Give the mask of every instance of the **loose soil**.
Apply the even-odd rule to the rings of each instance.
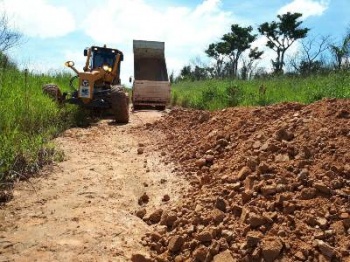
[[[109,121],[103,121],[90,128],[69,130],[55,141],[66,154],[66,160],[47,170],[37,178],[17,184],[14,199],[3,207],[0,213],[0,260],[9,261],[79,261],[211,261],[220,262],[243,261],[350,261],[350,100],[326,99],[310,105],[287,103],[264,107],[240,108],[230,108],[215,112],[175,109],[163,115],[153,111],[131,114],[131,124],[120,126],[111,125]]]

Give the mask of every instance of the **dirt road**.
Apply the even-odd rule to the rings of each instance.
[[[14,193],[14,199],[0,209],[0,261],[129,261],[132,254],[136,253],[147,254],[147,250],[140,242],[142,236],[153,229],[134,214],[141,208],[138,203],[139,197],[145,193],[149,196],[149,202],[143,204],[148,214],[160,207],[164,208],[177,201],[179,194],[186,186],[185,182],[171,175],[173,168],[170,164],[166,165],[160,161],[162,152],[155,151],[153,142],[162,138],[162,133],[151,135],[141,131],[140,128],[162,117],[162,113],[153,111],[135,113],[131,115],[131,123],[127,125],[114,125],[109,121],[102,121],[89,128],[76,128],[67,131],[54,141],[64,152],[66,160],[44,170],[38,177],[17,184]],[[170,201],[164,201],[164,195],[170,195]]]
[[[140,112],[132,116],[130,125],[121,126],[110,125],[108,121],[103,121],[90,128],[69,130],[56,141],[66,154],[66,160],[45,171],[41,177],[17,185],[14,199],[0,210],[0,261],[129,261],[132,255],[138,253],[149,256],[151,261],[194,261],[198,262],[261,261],[321,261],[350,262],[350,99],[325,99],[309,105],[294,103],[283,103],[264,107],[230,108],[213,112],[176,108],[162,118],[160,112]]]

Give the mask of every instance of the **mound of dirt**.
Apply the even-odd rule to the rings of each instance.
[[[163,131],[168,134],[166,140],[160,142],[159,148],[165,152],[166,161],[174,161],[178,166],[177,173],[185,175],[192,186],[181,203],[163,212],[155,228],[156,232],[144,236],[143,243],[151,248],[153,259],[159,261],[260,261],[273,261],[277,259],[284,261],[350,261],[350,100],[327,99],[307,106],[295,103],[284,103],[267,107],[231,108],[209,113],[195,110],[174,109],[160,121],[146,127],[150,131]]]

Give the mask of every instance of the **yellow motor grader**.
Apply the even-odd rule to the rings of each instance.
[[[123,53],[117,49],[108,48],[105,46],[101,47],[97,46],[92,46],[85,49],[83,55],[87,57],[83,72],[79,72],[74,66],[74,61],[67,61],[65,65],[73,70],[77,76],[73,76],[70,81],[70,85],[73,90],[69,95],[65,93],[61,95],[61,93],[57,86],[53,85],[45,85],[42,90],[52,96],[59,102],[76,104],[93,110],[97,109],[112,115],[117,123],[128,123],[129,119],[129,99],[128,95],[120,84],[120,65],[123,60]],[[78,86],[76,87],[76,82],[78,82]]]

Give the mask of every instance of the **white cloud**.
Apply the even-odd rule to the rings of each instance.
[[[16,0],[4,0],[0,6],[0,11],[4,11],[19,30],[24,34],[31,37],[35,37],[46,38],[63,36],[75,30],[76,27],[74,18],[68,10],[64,7],[55,6],[48,4],[46,0],[32,0],[28,1]]]
[[[296,12],[301,13],[303,14],[302,18],[305,19],[311,16],[321,16],[328,7],[330,1],[328,0],[317,0],[319,1],[313,0],[293,0],[292,2],[286,5],[279,9],[278,14],[284,14],[288,12],[292,12],[292,13]]]
[[[220,9],[221,4],[221,0],[205,0],[200,4],[193,8],[178,6],[174,6],[158,8],[149,4],[144,0],[126,0],[122,1],[106,0],[106,2],[95,8],[88,14],[86,20],[81,24],[81,29],[97,43],[101,44],[106,43],[125,52],[132,51],[132,39],[145,40],[164,41],[165,45],[169,71],[174,70],[178,70],[193,57],[197,55],[203,55],[203,50],[212,42],[216,41],[225,33],[229,30],[229,26],[234,22],[232,14]],[[127,64],[129,58],[125,55]],[[129,64],[126,68],[130,68]],[[95,19],[98,17],[102,19]]]

